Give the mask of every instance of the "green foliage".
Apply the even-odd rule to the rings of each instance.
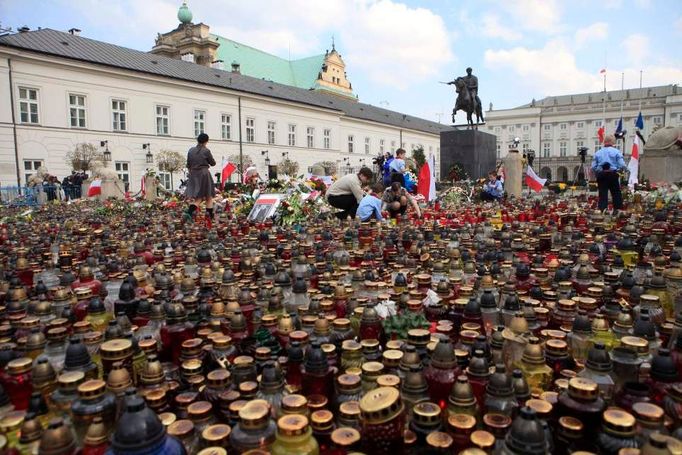
[[[423,166],[426,161],[426,159],[423,146],[419,145],[413,149],[412,152],[412,157],[415,162],[417,171]]]
[[[299,163],[288,158],[285,158],[277,165],[278,173],[280,172],[291,177],[297,176],[299,168]]]
[[[382,321],[385,333],[389,337],[395,334],[398,339],[406,339],[409,330],[417,328],[427,329],[430,325],[423,313],[406,312],[392,316],[391,316]]]

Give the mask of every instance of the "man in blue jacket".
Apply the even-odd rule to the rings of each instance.
[[[598,187],[598,206],[601,211],[607,210],[608,204],[608,193],[611,192],[614,211],[622,209],[623,205],[620,183],[619,171],[625,167],[623,156],[621,151],[613,146],[616,142],[614,134],[607,134],[604,138],[604,144],[602,148],[596,152],[593,158],[591,167],[596,176]]]

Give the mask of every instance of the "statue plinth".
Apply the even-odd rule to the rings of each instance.
[[[496,136],[477,130],[453,130],[441,132],[440,139],[441,179],[445,181],[452,166],[459,163],[472,179],[484,177],[491,171],[496,170]]]
[[[509,151],[503,162],[505,175],[504,187],[508,196],[513,196],[520,197],[522,194],[523,168],[523,158],[518,150],[509,150]]]

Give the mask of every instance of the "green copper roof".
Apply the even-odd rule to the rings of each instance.
[[[226,70],[230,69],[232,63],[238,63],[242,74],[257,78],[271,80],[278,83],[305,89],[313,88],[324,61],[324,54],[296,60],[290,61],[237,42],[216,35],[212,35],[220,45],[217,51],[217,59],[223,60]]]
[[[190,9],[188,7],[185,1],[183,3],[179,9],[178,12],[177,16],[179,21],[184,24],[188,24],[191,23],[193,16]]]

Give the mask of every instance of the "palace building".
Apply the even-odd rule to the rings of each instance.
[[[0,37],[0,185],[23,185],[40,165],[61,179],[72,171],[65,157],[80,143],[89,143],[109,152],[111,166],[135,193],[146,170],[154,167],[154,154],[166,149],[185,153],[199,133],[206,132],[211,138],[210,146],[216,161],[241,154],[249,157],[264,175],[268,164],[274,165],[286,158],[299,162],[301,174],[321,162],[336,162],[340,173],[353,172],[363,165],[371,166],[375,155],[401,147],[409,150],[421,146],[427,155],[434,154],[439,165],[440,132],[452,127],[360,102],[346,74],[346,65],[334,45],[325,54],[290,61],[210,33],[209,25],[193,23],[190,10],[183,4],[178,13],[179,25],[169,33],[159,34],[151,52],[144,52],[82,37],[74,30],[68,33],[50,29],[26,30]],[[155,168],[168,188],[171,176]]]
[[[513,145],[515,138],[519,140],[518,148],[522,151],[534,150],[535,159],[533,167],[544,178],[550,178],[555,181],[573,182],[578,174],[580,163],[578,148],[589,147],[586,167],[590,165],[591,157],[600,147],[597,132],[605,120],[606,133],[614,133],[622,111],[623,127],[627,132],[624,148],[621,141],[620,146],[626,156],[630,153],[635,130],[634,123],[641,109],[645,126],[643,132],[645,138],[657,127],[682,125],[682,90],[676,84],[643,88],[547,97],[513,109],[493,110],[492,105],[486,116],[486,125],[483,130],[497,136],[497,156],[502,159]],[[604,115],[604,100],[607,108]]]

